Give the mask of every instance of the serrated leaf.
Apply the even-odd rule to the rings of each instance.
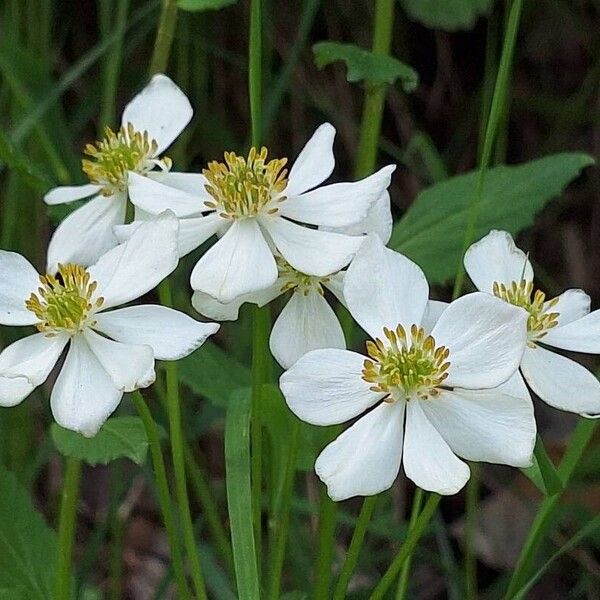
[[[545,496],[551,496],[563,490],[564,486],[556,468],[547,453],[541,437],[537,435],[532,466],[521,470]]]
[[[211,10],[216,10],[235,4],[239,0],[178,0],[177,5],[179,9],[188,11],[197,12]]]
[[[148,448],[148,441],[142,421],[138,417],[130,416],[114,417],[108,419],[96,436],[92,438],[87,438],[78,433],[65,429],[54,423],[51,427],[51,433],[53,441],[59,452],[65,456],[77,458],[90,465],[105,464],[120,458],[127,458],[140,465],[145,462]]]
[[[391,56],[379,55],[360,48],[355,45],[324,41],[313,45],[316,66],[321,69],[333,62],[341,60],[347,65],[347,80],[351,82],[364,81],[373,85],[393,84],[396,80],[400,80],[403,88],[407,93],[415,90],[418,84],[418,74],[414,69]]]
[[[477,173],[473,171],[467,174],[453,177],[430,187],[421,192],[404,216],[395,226],[389,246],[407,255],[421,267],[432,284],[446,282],[454,276],[461,256],[465,228],[476,184]],[[499,166],[487,171],[474,242],[494,228],[506,230],[514,234],[533,224],[534,217],[550,200],[561,194],[565,187],[586,167],[595,162],[589,155],[577,153],[564,153],[550,156],[516,166]]]
[[[479,17],[488,14],[491,9],[494,0],[399,0],[410,18],[417,21],[430,28],[451,31],[463,29],[472,29]]]
[[[19,484],[15,475],[0,466],[0,554],[0,598],[36,600],[46,600],[53,597],[56,572],[56,558],[57,542],[55,532],[48,526],[43,518],[34,508],[29,495]]]

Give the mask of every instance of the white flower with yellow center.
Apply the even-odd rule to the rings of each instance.
[[[528,314],[526,327],[528,340],[519,371],[507,385],[511,392],[530,397],[525,381],[538,397],[553,407],[587,416],[600,414],[600,383],[596,377],[579,363],[546,348],[547,347],[583,353],[600,354],[600,311],[590,312],[590,297],[581,289],[569,289],[557,297],[548,300],[542,291],[534,289],[534,273],[526,254],[516,247],[510,233],[503,231],[491,231],[488,235],[471,246],[466,252],[464,262],[466,270],[476,287],[509,303],[524,308]]]
[[[166,177],[177,178],[177,173],[168,173],[172,161],[167,157],[161,157],[161,153],[168,148],[189,122],[193,113],[190,103],[181,90],[165,75],[155,75],[147,86],[128,104],[123,112],[120,129],[115,132],[106,126],[104,138],[94,144],[88,144],[83,153],[87,156],[82,161],[83,170],[90,180],[89,184],[74,186],[64,186],[53,189],[43,198],[48,205],[61,204],[92,197],[85,205],[72,212],[59,226],[53,236],[48,249],[48,272],[55,272],[59,261],[76,262],[86,266],[92,264],[103,254],[118,243],[113,231],[113,227],[124,223],[128,196],[128,174],[133,171],[141,176],[154,176],[160,171]]]
[[[519,466],[530,466],[536,430],[531,404],[523,398],[513,397],[493,389],[515,374],[526,342],[524,326],[527,313],[481,292],[467,295],[449,305],[430,332],[425,330],[428,285],[422,271],[404,256],[384,247],[378,237],[368,236],[345,274],[344,295],[350,313],[373,340],[367,343],[368,357],[348,350],[324,349],[309,352],[280,378],[281,389],[291,410],[300,418],[316,425],[333,425],[364,415],[321,452],[314,467],[335,501],[358,495],[374,495],[392,486],[402,463],[407,476],[419,487],[442,494],[456,494],[469,479],[469,468],[460,458]]]
[[[51,406],[54,417],[60,425],[92,437],[118,405],[124,393],[150,385],[154,380],[154,360],[176,360],[190,354],[220,327],[213,323],[201,323],[182,313],[162,306],[142,305],[106,311],[142,296],[173,271],[177,264],[177,220],[172,214],[166,213],[140,227],[129,241],[112,249],[90,268],[74,264],[60,265],[56,275],[39,276],[29,262],[19,254],[0,251],[0,325],[35,325],[39,332],[17,341],[0,353],[0,406],[15,406],[45,381],[67,347],[66,357],[51,392]]]
[[[349,262],[362,241],[361,235],[349,235],[344,229],[361,223],[372,209],[385,210],[386,191],[395,167],[387,166],[371,176],[355,183],[340,183],[318,187],[332,173],[335,163],[332,149],[335,131],[331,124],[323,124],[315,133],[301,152],[288,174],[285,159],[268,159],[267,148],[251,149],[247,157],[226,153],[224,163],[211,162],[202,174],[181,175],[177,181],[145,178],[131,172],[129,189],[132,202],[145,214],[156,214],[168,208],[180,218],[180,254],[184,255],[217,233],[221,238],[199,259],[191,275],[191,288],[209,295],[222,303],[228,303],[243,295],[268,288],[276,282],[279,273],[274,255],[279,254],[297,271],[311,276],[324,277],[341,269]],[[118,235],[128,235],[125,230]]]

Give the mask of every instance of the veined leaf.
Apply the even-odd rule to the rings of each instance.
[[[391,56],[379,55],[360,48],[355,45],[325,41],[313,45],[316,66],[321,69],[333,62],[341,60],[345,62],[347,67],[347,80],[351,82],[364,81],[373,85],[392,84],[399,79],[405,92],[413,92],[418,84],[418,74],[414,69]]]
[[[177,5],[179,9],[183,10],[196,12],[197,11],[216,10],[235,4],[238,0],[178,0]]]
[[[96,436],[92,438],[87,438],[78,433],[65,429],[54,423],[51,428],[51,435],[58,450],[65,456],[77,458],[91,465],[106,464],[118,458],[128,458],[137,464],[143,464],[146,458],[148,447],[148,441],[142,421],[138,417],[130,416],[114,417],[108,419]]]
[[[430,28],[451,31],[462,29],[472,29],[479,17],[488,14],[493,4],[493,0],[400,0],[401,4],[411,19],[415,20]]]
[[[465,228],[476,184],[477,172],[473,171],[467,174],[456,176],[434,185],[421,192],[404,216],[395,226],[389,246],[405,254],[421,266],[432,284],[446,282],[454,276],[461,256]],[[487,171],[474,242],[494,228],[506,230],[514,234],[533,224],[534,217],[550,200],[559,195],[568,184],[586,167],[595,162],[589,155],[577,153],[562,153],[514,166],[499,166]]]

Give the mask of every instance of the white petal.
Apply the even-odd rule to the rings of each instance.
[[[320,184],[330,176],[335,166],[335,161],[333,153],[333,145],[335,134],[335,129],[330,123],[323,123],[314,133],[296,159],[289,174],[287,187],[284,193],[288,196],[295,196],[315,187]]]
[[[324,186],[298,196],[290,196],[280,205],[280,215],[304,223],[315,225],[333,227],[342,227],[354,225],[365,219],[371,206],[381,197],[390,184],[391,175],[396,167],[390,164],[374,174],[359,181],[350,183],[338,183]]]
[[[140,305],[124,308],[96,315],[96,329],[122,343],[149,346],[152,350],[157,360],[178,360],[188,355],[203,344],[207,337],[215,333],[219,328],[219,324],[199,322],[185,314],[170,308],[157,305]]]
[[[68,186],[61,186],[54,188],[44,195],[44,202],[48,205],[56,205],[71,202],[89,197],[99,192],[100,186],[93,184],[82,184],[84,185]]]
[[[536,435],[536,427],[532,403],[528,398],[515,397],[500,393],[497,389],[470,391],[457,388],[452,392],[443,390],[438,397],[422,402],[422,407],[428,419],[455,453],[465,459],[475,461],[482,461],[521,467],[530,466]]]
[[[469,479],[470,473],[469,467],[456,456],[423,412],[422,401],[418,400],[412,400],[407,403],[407,411],[404,446],[404,469],[407,477],[422,489],[444,495],[454,494],[461,490]]]
[[[285,306],[274,324],[270,338],[270,349],[277,362],[284,368],[288,368],[309,351],[321,348],[345,348],[345,340],[343,331],[335,313],[320,292],[310,291],[306,295],[301,292],[294,292],[290,300]]]
[[[157,181],[152,178],[129,172],[128,189],[131,202],[138,208],[150,214],[157,215],[169,208],[178,218],[194,216],[199,216],[208,209],[203,202],[211,197],[201,187],[195,194],[175,188]]]
[[[421,322],[421,325],[427,334],[431,332],[438,321],[441,315],[449,305],[449,303],[435,300],[429,300]]]
[[[80,433],[88,437],[94,436],[106,420],[116,409],[121,399],[123,392],[116,387],[108,374],[100,364],[82,336],[76,336],[72,340],[65,362],[58,376],[51,394],[51,407],[54,417],[58,424],[66,428]]]
[[[201,195],[208,197],[205,188],[207,181],[203,174],[199,173],[192,173],[156,170],[148,173],[147,177],[166,186],[183,191],[195,196]]]
[[[596,310],[576,320],[569,322],[562,326],[558,326],[551,329],[540,339],[541,343],[563,349],[572,351],[596,354],[600,354],[600,310]]]
[[[344,295],[349,310],[359,325],[373,337],[381,337],[384,326],[394,330],[400,323],[408,331],[413,324],[419,325],[426,307],[428,295],[428,284],[422,271],[417,265],[401,254],[385,247],[376,235],[368,235],[347,271],[345,278]]]
[[[465,254],[464,261],[465,268],[476,287],[481,291],[492,292],[494,282],[507,284],[524,280],[533,281],[533,270],[526,254],[516,247],[510,234],[505,231],[492,230],[489,234],[471,246]]]
[[[7,325],[31,325],[37,322],[37,317],[27,309],[25,303],[32,293],[36,291],[40,284],[39,275],[31,264],[22,256],[16,253],[0,250],[0,324]]]
[[[300,419],[315,425],[328,425],[341,423],[357,416],[381,400],[386,395],[369,390],[370,385],[362,379],[364,356],[350,351],[338,349],[321,349],[312,351],[300,358],[280,379],[280,387],[289,407]]]
[[[167,211],[151,221],[143,222],[128,241],[114,248],[100,258],[98,262],[89,269],[91,280],[98,283],[97,295],[104,298],[102,310],[128,302],[141,296],[151,290],[174,270],[178,261],[178,221],[171,211]]]
[[[504,383],[492,390],[508,395],[526,399],[530,402],[532,402],[530,394],[524,379],[519,370],[517,370],[515,374]]]
[[[558,296],[558,301],[554,306],[550,307],[547,301],[544,306],[548,308],[549,312],[554,312],[559,313],[558,320],[558,327],[579,319],[590,313],[591,305],[591,300],[588,294],[580,289],[569,289]]]
[[[398,402],[393,404],[383,403],[362,417],[322,451],[315,464],[315,472],[326,485],[328,493],[332,500],[339,501],[355,496],[365,496],[374,495],[390,488],[397,477],[400,467],[402,456],[404,409],[405,402]]]
[[[117,245],[118,241],[113,231],[113,227],[124,222],[126,211],[126,198],[122,193],[107,197],[100,195],[94,198],[67,216],[57,228],[50,241],[47,254],[47,269],[49,273],[55,273],[59,264],[75,263],[86,266],[94,263],[106,252]]]
[[[444,385],[474,389],[493,388],[508,380],[517,370],[525,347],[527,335],[527,312],[489,294],[478,292],[464,296],[451,303],[441,315],[431,334],[436,342],[436,346],[444,346],[450,350],[448,377]]]
[[[355,254],[364,238],[359,236],[355,237],[308,228],[279,217],[262,217],[260,221],[268,232],[279,252],[295,269],[303,273],[322,277],[338,271],[347,265]]]
[[[118,342],[106,338],[88,328],[83,334],[90,348],[104,369],[109,375],[114,384],[120,391],[127,392],[147,387],[155,381],[154,360],[154,354],[150,346]]]
[[[344,284],[346,272],[345,271],[341,271],[327,277],[323,282],[324,287],[330,291],[337,299],[342,305],[346,306],[345,298],[343,294]]]
[[[44,382],[59,358],[68,341],[68,337],[63,335],[51,337],[46,337],[43,333],[38,333],[19,340],[11,344],[0,353],[0,406],[13,406],[17,404],[30,394],[33,389]]]
[[[179,250],[179,256],[182,257],[197,248],[212,236],[216,234],[224,221],[218,214],[214,213],[205,216],[179,219],[179,236],[178,240]]]
[[[193,289],[209,294],[224,304],[230,302],[239,296],[266,288],[276,281],[278,272],[274,257],[255,219],[235,220],[224,236],[213,245],[202,257],[193,269],[190,281]]]
[[[556,408],[585,415],[590,414],[600,414],[600,383],[594,375],[580,364],[568,358],[538,346],[534,349],[526,348],[521,365],[523,376],[535,394],[548,404]]]
[[[134,126],[135,130],[140,132],[147,131],[152,138],[156,140],[158,145],[157,154],[170,146],[192,118],[193,110],[187,98],[180,88],[170,79],[164,75],[158,74],[153,77],[148,85],[126,106],[122,116],[122,125],[130,123]]]

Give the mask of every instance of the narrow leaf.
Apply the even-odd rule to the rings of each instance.
[[[238,0],[178,0],[177,5],[179,9],[188,11],[197,12],[209,10],[216,10],[235,4]]]
[[[551,496],[563,490],[563,483],[555,467],[547,453],[542,440],[538,434],[536,441],[532,466],[520,470],[547,496]]]

